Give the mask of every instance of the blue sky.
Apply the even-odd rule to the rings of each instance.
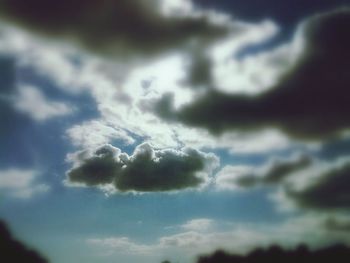
[[[349,224],[350,186],[349,92],[348,86],[350,21],[349,0],[308,2],[296,1],[252,1],[152,0],[152,7],[139,0],[130,4],[109,0],[104,3],[78,1],[75,7],[64,1],[51,7],[43,2],[33,0],[23,3],[0,0],[0,15],[0,219],[6,221],[16,237],[38,250],[53,263],[158,262],[168,259],[174,262],[194,262],[198,255],[212,252],[219,248],[243,254],[255,247],[276,243],[289,248],[303,242],[313,247],[340,242],[350,244],[349,234],[338,230]],[[93,6],[101,16],[90,13]],[[335,223],[328,227],[329,220]]]

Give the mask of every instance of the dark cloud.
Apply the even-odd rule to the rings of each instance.
[[[10,94],[14,92],[15,74],[15,61],[12,57],[1,54],[0,55],[0,99],[5,99],[5,96]],[[4,103],[1,100],[0,103]]]
[[[310,251],[305,245],[301,245],[293,250],[285,250],[277,246],[272,246],[266,249],[257,249],[246,255],[245,256],[232,254],[222,251],[217,251],[213,254],[208,256],[202,256],[198,259],[197,263],[260,263],[264,262],[275,263],[279,263],[283,262],[287,263],[304,262],[313,263],[346,262],[350,261],[350,248],[342,245],[334,245],[330,247],[326,248],[319,249],[314,251]]]
[[[194,150],[186,150],[182,152],[178,152],[173,150],[155,151],[147,144],[138,148],[119,177],[117,177],[115,183],[116,187],[122,191],[132,190],[141,191],[166,191],[186,188],[197,187],[204,183],[205,179],[196,175],[197,172],[205,171],[205,156]]]
[[[236,182],[239,186],[244,187],[253,187],[259,185],[269,185],[278,184],[282,182],[282,181],[293,173],[304,169],[308,167],[312,164],[312,160],[310,156],[302,155],[297,158],[282,160],[276,160],[266,168],[262,171],[260,175],[251,174],[243,175],[237,178]]]
[[[220,26],[212,25],[205,17],[192,18],[166,17],[157,10],[160,2],[156,1],[134,0],[63,0],[57,1],[35,0],[0,0],[0,17],[15,22],[30,29],[50,36],[59,37],[77,41],[87,47],[100,51],[117,53],[121,55],[128,53],[140,52],[144,54],[162,51],[189,43],[189,41],[200,37],[202,42],[225,33],[226,29]]]
[[[334,218],[329,218],[325,223],[324,225],[327,230],[340,232],[343,233],[350,233],[350,220],[346,219],[347,220],[341,219],[341,220]]]
[[[198,187],[205,183],[208,175],[216,166],[218,162],[217,158],[213,155],[205,154],[195,150],[186,148],[181,151],[173,150],[157,150],[153,148],[148,143],[137,146],[132,156],[120,152],[120,150],[109,145],[104,146],[98,149],[91,155],[84,152],[78,153],[74,158],[76,163],[74,168],[68,172],[67,176],[70,182],[75,183],[82,183],[89,186],[93,186],[104,185],[113,183],[116,189],[123,192],[128,191],[153,192],[171,191]]]
[[[229,95],[213,90],[200,97],[194,102],[175,111],[172,104],[173,100],[169,95],[164,96],[156,108],[158,115],[171,121],[179,121],[187,125],[206,128],[215,134],[232,129],[245,131],[269,127],[276,127],[294,136],[302,138],[323,138],[337,135],[339,131],[350,127],[350,92],[349,88],[350,80],[349,70],[350,66],[350,12],[347,8],[339,11],[315,17],[308,22],[305,31],[305,37],[306,45],[304,54],[299,60],[296,66],[282,78],[276,86],[259,96]]]
[[[80,166],[71,170],[69,173],[69,178],[71,182],[76,183],[82,183],[88,186],[94,186],[99,185],[108,184],[112,183],[114,179],[120,172],[124,162],[119,161],[115,158],[115,154],[118,154],[111,146],[107,145],[102,147],[95,151],[94,156],[85,160],[81,160],[82,162]]]
[[[187,82],[193,87],[199,87],[203,86],[206,87],[211,84],[212,80],[211,72],[212,64],[212,63],[209,57],[200,49],[201,50],[196,50],[192,52],[191,61],[188,66],[188,77],[189,75]]]
[[[339,168],[326,172],[320,176],[318,180],[308,187],[302,190],[298,191],[291,189],[286,185],[286,193],[288,197],[295,201],[298,205],[302,207],[321,210],[324,209],[350,209],[350,164],[347,164]]]
[[[19,262],[34,263],[44,263],[48,262],[44,257],[37,252],[33,250],[28,248],[20,242],[14,239],[8,229],[5,223],[0,220],[0,240],[1,262],[11,262],[15,263]]]

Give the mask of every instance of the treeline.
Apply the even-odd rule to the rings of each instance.
[[[310,250],[307,246],[303,245],[298,246],[295,250],[286,250],[276,245],[265,249],[257,249],[244,256],[241,255],[231,254],[220,250],[210,255],[200,256],[197,263],[350,263],[350,248],[344,245],[334,245],[329,247],[316,250]]]
[[[17,263],[48,263],[48,261],[41,255],[37,252],[29,248],[19,241],[15,240],[8,229],[7,225],[2,221],[0,219],[0,262]]]

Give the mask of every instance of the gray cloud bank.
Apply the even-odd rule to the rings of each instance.
[[[208,180],[211,173],[218,165],[218,158],[212,154],[206,154],[193,149],[186,148],[181,150],[169,150],[171,149],[159,150],[155,149],[150,145],[145,143],[138,146],[131,156],[110,145],[105,145],[92,151],[82,151],[68,157],[68,159],[74,163],[73,168],[66,174],[70,183],[78,183],[88,186],[96,186],[113,185],[116,190],[122,192],[132,191],[145,192],[160,192],[181,190],[191,188],[197,188],[203,186]]]
[[[161,1],[155,0],[148,1],[142,0],[77,0],[73,1],[67,0],[56,1],[36,0],[0,0],[0,17],[45,35],[77,41],[84,46],[97,51],[118,53],[120,55],[136,53],[140,54],[155,53],[176,47],[187,45],[191,40],[199,38],[202,42],[226,33],[226,29],[221,26],[213,25],[205,16],[176,16],[165,16],[160,10]]]
[[[261,171],[257,171],[259,175],[252,173],[244,174],[238,177],[236,181],[237,184],[242,187],[252,187],[260,185],[271,185],[281,183],[289,176],[293,173],[304,169],[308,167],[313,163],[311,157],[305,155],[301,155],[296,158],[292,159],[282,160],[276,160],[269,165]]]
[[[252,189],[258,187],[269,187],[276,190],[281,196],[277,195],[277,202],[281,202],[282,208],[288,207],[290,204],[301,209],[322,212],[338,212],[336,211],[348,212],[350,207],[350,162],[348,157],[342,157],[335,161],[330,162],[318,159],[304,154],[287,159],[274,160],[267,165],[260,167],[244,167],[226,166],[217,175],[216,182],[219,188],[228,189]]]
[[[332,169],[328,171],[324,171],[318,179],[314,182],[306,187],[300,190],[295,190],[291,189],[286,186],[286,192],[287,196],[295,201],[298,205],[302,207],[315,209],[320,210],[350,209],[350,164],[348,163],[342,166]]]
[[[350,111],[350,93],[348,88],[350,81],[350,55],[349,51],[350,41],[350,9],[344,9],[314,17],[307,22],[304,29],[305,47],[304,53],[294,67],[280,79],[279,84],[259,96],[231,95],[215,90],[210,90],[191,104],[186,105],[178,110],[174,110],[172,96],[165,96],[161,99],[156,108],[158,115],[170,121],[178,121],[190,126],[206,128],[214,134],[233,129],[240,130],[254,130],[269,127],[276,127],[295,137],[304,138],[322,138],[336,136],[341,131],[350,127],[349,117]]]

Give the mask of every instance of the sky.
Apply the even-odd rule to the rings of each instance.
[[[350,245],[350,91],[350,0],[291,1],[221,0],[78,0],[74,1],[14,0],[0,0],[0,219],[8,224],[14,236],[37,250],[52,263],[111,263],[115,262],[152,263],[164,261],[194,263],[199,255],[211,253],[218,249],[239,253],[274,244],[292,249],[302,242],[313,248],[340,243]]]

